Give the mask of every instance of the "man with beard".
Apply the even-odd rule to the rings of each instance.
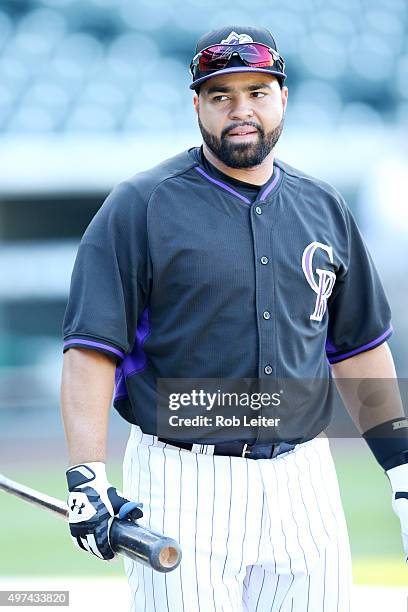
[[[67,471],[70,500],[70,529],[76,545],[105,560],[115,557],[108,540],[112,516],[124,516],[141,501],[140,523],[179,540],[184,554],[180,567],[169,574],[160,574],[126,559],[132,610],[150,612],[287,612],[348,612],[350,603],[351,567],[347,531],[334,467],[326,437],[320,435],[330,422],[331,410],[326,402],[303,402],[300,421],[292,403],[279,408],[282,392],[272,394],[275,404],[262,404],[261,416],[279,414],[279,431],[259,425],[252,429],[188,427],[179,432],[169,422],[196,415],[210,424],[215,405],[234,424],[237,415],[222,403],[222,392],[206,393],[196,381],[256,381],[250,388],[273,389],[273,381],[359,377],[393,378],[396,374],[386,341],[391,334],[390,311],[381,283],[346,203],[332,187],[277,160],[273,150],[281,134],[288,97],[284,62],[269,31],[261,28],[231,26],[207,33],[199,40],[191,65],[195,106],[203,143],[123,182],[113,190],[85,232],[76,259],[64,325],[64,363],[61,401],[72,466]],[[408,488],[404,462],[408,461],[407,425],[398,402],[363,417],[351,398],[347,406],[381,464],[388,471],[401,521]],[[132,425],[124,463],[124,496],[109,484],[105,471],[107,421],[115,381],[114,407]],[[161,402],[160,379],[179,383],[178,392],[168,396],[172,403]],[[267,401],[268,393],[252,394],[256,401]],[[193,379],[188,394],[180,379]],[[386,431],[404,432],[391,441]]]

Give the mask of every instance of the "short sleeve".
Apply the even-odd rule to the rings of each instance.
[[[347,251],[344,264],[336,279],[335,288],[328,304],[329,316],[326,350],[328,361],[333,364],[380,345],[392,335],[391,314],[390,307],[377,271],[352,214],[345,205],[345,216],[347,235]]]
[[[148,295],[148,253],[146,223],[146,205],[138,199],[137,191],[129,184],[125,182],[118,185],[107,198],[91,222],[84,234],[79,246],[72,274],[68,301],[63,324],[64,352],[73,347],[93,349],[107,354],[115,358],[120,362],[132,348],[136,333],[138,319],[142,312]]]

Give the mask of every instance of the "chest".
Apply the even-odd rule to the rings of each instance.
[[[337,274],[344,263],[345,244],[342,232],[319,202],[305,202],[289,200],[282,195],[264,203],[255,202],[251,205],[230,200],[213,198],[209,200],[193,193],[188,204],[174,197],[171,203],[159,203],[149,224],[149,241],[155,287],[165,288],[169,284],[181,291],[201,287],[227,294],[238,287],[249,293],[259,291],[276,293],[289,311],[295,315],[304,311],[306,301],[311,308],[319,292],[327,298],[333,289]]]

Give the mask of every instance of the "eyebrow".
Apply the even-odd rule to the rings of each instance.
[[[207,95],[217,92],[224,93],[230,93],[235,91],[239,91],[238,89],[229,87],[224,85],[214,86],[214,85],[207,88]],[[261,82],[259,83],[251,84],[244,88],[244,91],[252,91],[267,88],[271,89],[271,83],[267,82]]]

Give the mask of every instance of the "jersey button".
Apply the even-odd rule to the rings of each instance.
[[[262,213],[262,211],[261,207],[257,206],[255,209],[255,212],[259,215],[263,214]]]
[[[265,374],[269,375],[272,374],[273,368],[269,364],[265,366],[264,369]]]
[[[263,313],[263,317],[265,320],[269,320],[271,315],[270,316],[270,312],[268,311],[264,311]]]
[[[260,258],[261,264],[265,265],[268,264],[269,260],[268,257],[264,256],[263,256]]]

